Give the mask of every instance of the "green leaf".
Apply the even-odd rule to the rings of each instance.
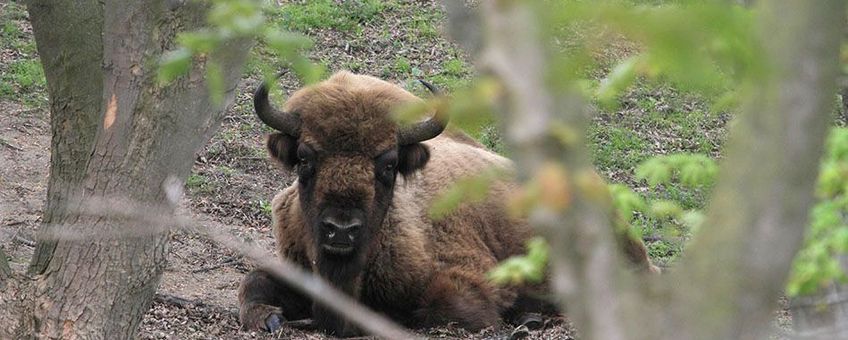
[[[654,157],[640,164],[637,168],[635,174],[638,179],[646,180],[650,186],[656,186],[660,184],[664,184],[670,182],[672,174],[671,169],[662,158]]]
[[[607,109],[614,109],[617,105],[617,100],[620,95],[626,88],[632,84],[636,77],[636,73],[637,65],[642,61],[642,56],[637,55],[626,59],[615,66],[608,76],[602,81],[596,93],[596,97],[599,103]]]
[[[224,99],[225,92],[224,85],[223,72],[219,64],[215,62],[209,61],[206,66],[206,82],[210,98],[213,104],[217,106],[222,106]]]
[[[195,53],[209,53],[211,52],[220,45],[222,39],[217,35],[210,31],[198,31],[194,32],[188,32],[180,33],[177,38],[177,41],[179,45],[188,49]]]
[[[652,214],[656,217],[661,219],[668,218],[676,218],[681,216],[683,212],[682,208],[674,201],[666,200],[658,200],[652,202],[650,210]]]
[[[492,169],[485,169],[479,175],[462,178],[452,185],[435,200],[431,206],[429,212],[429,216],[433,219],[438,220],[443,218],[458,208],[463,203],[474,203],[482,201],[487,196],[492,182],[500,175],[499,171]]]
[[[180,48],[166,53],[165,53],[160,61],[157,75],[157,79],[160,84],[165,84],[169,83],[178,77],[187,73],[191,64],[192,52],[185,48]]]

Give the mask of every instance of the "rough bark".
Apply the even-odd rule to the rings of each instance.
[[[99,62],[102,58],[102,43],[103,7],[98,1],[76,1],[58,2],[33,0],[27,4],[31,22],[47,80],[47,87],[50,95],[51,129],[51,173],[48,184],[48,197],[42,220],[44,229],[50,228],[63,213],[64,208],[72,194],[71,190],[77,186],[82,179],[91,150],[101,112],[101,96],[103,74]],[[55,246],[55,242],[38,242],[30,273],[41,273],[50,258],[43,256],[50,254]],[[64,25],[63,29],[55,30],[57,23]],[[65,79],[79,79],[74,83]]]
[[[814,202],[813,191],[835,91],[840,40],[845,13],[845,2],[840,0],[804,1],[763,1],[761,32],[767,65],[764,77],[751,86],[726,145],[726,154],[704,226],[688,249],[686,257],[672,281],[673,311],[670,315],[666,337],[687,338],[757,339],[768,337],[764,333],[781,294],[794,257],[802,242],[810,208]]]
[[[29,5],[30,16],[47,78],[51,105],[51,124],[54,133],[47,207],[30,273],[37,274],[26,290],[16,338],[133,338],[143,314],[149,307],[165,264],[167,229],[154,223],[107,214],[95,214],[91,208],[108,200],[133,202],[128,208],[143,209],[153,214],[172,214],[173,206],[167,203],[164,182],[186,178],[194,161],[194,155],[220,123],[225,108],[208,101],[203,65],[197,66],[186,76],[163,88],[156,84],[156,62],[166,48],[172,47],[176,32],[201,27],[205,21],[206,5],[192,2],[171,10],[166,1],[85,1],[63,2],[34,0]],[[249,45],[246,41],[233,41],[211,57],[224,67],[225,104],[231,103]]]

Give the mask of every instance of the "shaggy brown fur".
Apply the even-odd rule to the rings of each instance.
[[[279,254],[326,278],[332,283],[365,304],[410,327],[456,322],[472,331],[495,323],[501,316],[520,314],[527,305],[542,308],[526,294],[537,287],[499,287],[487,280],[486,273],[504,259],[524,252],[525,242],[534,234],[526,222],[507,216],[505,203],[516,184],[508,180],[494,182],[487,200],[473,204],[465,204],[441,220],[433,220],[427,216],[432,202],[458,180],[489,168],[513,169],[509,160],[487,150],[460,133],[450,132],[423,143],[397,146],[397,126],[387,115],[399,105],[420,100],[399,87],[374,78],[342,72],[322,83],[297,92],[286,103],[284,111],[298,113],[302,121],[301,136],[272,136],[269,141],[270,153],[285,165],[297,169],[300,179],[273,198],[273,226]],[[341,335],[357,333],[344,320],[317,306],[310,307],[309,300],[261,271],[254,271],[246,277],[240,289],[241,319],[247,328],[274,328],[267,323],[272,314],[292,319],[310,316],[325,330]],[[322,251],[315,219],[327,205],[364,210],[364,234],[354,253],[347,257],[329,256]],[[627,257],[641,268],[652,268],[643,244],[622,236]],[[383,158],[391,158],[397,151],[397,172],[416,175],[389,180],[379,176]],[[297,165],[293,153],[310,158]],[[300,149],[305,143],[315,154]]]

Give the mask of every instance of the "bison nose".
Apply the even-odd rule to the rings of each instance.
[[[362,225],[358,219],[354,219],[344,222],[340,222],[332,218],[327,218],[322,221],[322,226],[329,240],[341,242],[353,242],[359,233]]]

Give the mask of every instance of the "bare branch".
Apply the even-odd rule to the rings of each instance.
[[[169,231],[171,226],[206,235],[209,239],[246,257],[277,278],[286,282],[315,301],[338,313],[366,332],[386,339],[411,339],[416,337],[385,317],[374,312],[333,287],[321,278],[305,271],[291,261],[278,258],[258,247],[241,241],[221,230],[206,227],[194,219],[184,216],[175,216],[163,207],[148,207],[141,203],[113,197],[109,198],[94,198],[77,204],[75,212],[85,216],[96,216],[100,218],[115,218],[121,220],[126,228],[92,231],[79,226],[67,224],[50,228],[50,232],[39,235],[39,237],[48,237],[54,240],[65,240],[106,239],[144,235],[150,235]],[[178,182],[169,181],[165,183],[169,204],[174,204],[182,195]]]
[[[193,270],[192,269],[192,273],[200,273],[207,272],[213,270],[233,264],[239,263],[240,262],[238,258],[234,257],[230,256],[232,257],[229,257],[225,260],[221,262],[216,264],[203,267]]]
[[[254,261],[257,265],[281,280],[286,282],[319,303],[339,314],[344,316],[358,327],[371,334],[388,339],[412,339],[416,337],[388,319],[363,306],[347,295],[334,288],[321,278],[305,271],[289,260],[274,258],[258,247],[249,245],[228,234],[208,228],[199,231],[203,232],[212,240]],[[190,220],[182,219],[182,225],[189,225],[194,223]]]

